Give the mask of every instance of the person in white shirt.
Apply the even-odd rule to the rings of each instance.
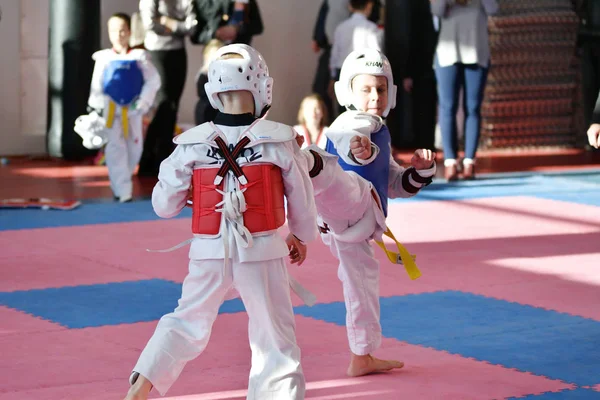
[[[297,135],[292,127],[263,119],[271,104],[273,82],[264,59],[254,48],[243,44],[232,44],[219,49],[208,71],[209,80],[205,88],[212,105],[220,111],[215,120],[190,129],[175,138],[176,150],[160,165],[159,180],[152,193],[152,205],[158,216],[165,218],[175,217],[187,205],[191,190],[193,212],[189,272],[184,281],[178,307],[159,321],[154,334],[143,351],[130,377],[131,388],[125,400],[145,400],[153,386],[162,395],[166,394],[187,363],[201,354],[208,343],[212,327],[221,305],[231,289],[237,289],[249,316],[249,338],[252,355],[247,400],[274,399],[303,400],[305,395],[305,380],[300,361],[300,350],[296,342],[294,317],[290,293],[293,279],[287,275],[286,258],[301,264],[305,256],[297,250],[303,243],[314,240],[318,236],[314,195],[305,159],[295,141]],[[277,231],[287,220],[290,233],[286,241]]]
[[[356,50],[369,48],[381,51],[383,46],[383,30],[378,27],[378,25],[368,19],[372,11],[374,3],[373,0],[350,0],[349,5],[352,15],[343,22],[339,24],[335,30],[331,52],[330,65],[331,78],[329,91],[332,99],[334,98],[333,89],[334,82],[338,79],[340,70],[346,57],[352,52]]]
[[[157,95],[154,115],[147,129],[141,160],[137,174],[141,176],[155,178],[158,173],[159,165],[173,150],[172,139],[175,131],[180,103],[187,76],[187,51],[185,45],[185,37],[194,35],[199,27],[195,4],[195,0],[139,0],[139,12],[145,31],[144,45],[149,54],[161,77],[162,85]]]

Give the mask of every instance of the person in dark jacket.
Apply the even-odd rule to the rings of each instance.
[[[205,45],[203,56],[203,67],[196,77],[196,83],[198,98],[194,113],[196,126],[213,120],[216,114],[209,101],[204,89],[204,85],[208,80],[205,69],[210,61],[209,55],[225,44],[238,43],[250,45],[253,37],[263,32],[263,25],[259,9],[256,0],[244,0],[240,1],[226,0],[195,0],[198,17],[198,28],[195,36],[190,37],[193,44]]]
[[[250,45],[253,37],[263,32],[263,24],[258,5],[256,0],[195,0],[198,17],[198,28],[196,34],[190,38],[193,44],[205,45],[212,39],[217,39],[226,44],[239,43]]]
[[[590,126],[593,122],[594,107],[596,103],[597,96],[600,91],[600,1],[594,0],[573,0],[576,11],[580,19],[580,27],[578,37],[578,43],[581,50],[582,57],[581,61],[582,73],[582,85],[585,126]]]
[[[173,140],[181,96],[184,88],[187,71],[187,55],[185,47],[185,36],[194,35],[197,28],[197,20],[193,0],[139,0],[139,12],[145,30],[144,45],[148,52],[161,77],[161,86],[155,100],[156,110],[153,118],[147,130],[142,156],[139,165],[138,176],[157,177],[160,164],[174,149]]]
[[[329,115],[333,115],[333,101],[329,94],[328,90],[330,78],[329,66],[329,62],[331,51],[331,44],[326,32],[326,21],[329,10],[329,5],[327,0],[323,0],[319,10],[313,31],[312,49],[316,53],[322,52],[319,56],[316,73],[313,81],[312,90],[322,98]]]
[[[211,61],[213,61],[217,51],[225,44],[217,39],[213,39],[204,46],[203,53],[203,64],[196,77],[196,85],[198,98],[199,98],[195,108],[195,124],[199,125],[203,123],[213,121],[217,114],[217,110],[214,109],[211,104],[205,90],[205,84],[209,81],[208,76],[208,68]]]
[[[419,148],[434,149],[437,98],[436,89],[436,82],[433,66],[433,62],[437,41],[437,33],[434,27],[429,0],[398,0],[387,2],[385,14],[385,52],[391,63],[394,76],[398,76],[402,84],[398,91],[396,108],[390,112],[387,123],[391,132],[397,132],[392,137],[392,145],[396,150],[404,148]]]
[[[599,149],[600,147],[600,93],[597,99],[595,106],[592,112],[591,123],[588,129],[587,133],[589,145],[594,148]]]

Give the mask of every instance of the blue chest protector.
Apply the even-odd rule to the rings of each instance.
[[[141,93],[144,82],[143,74],[136,60],[121,60],[117,59],[109,62],[104,69],[102,79],[102,88],[104,93],[112,99],[118,106],[126,106],[131,104],[134,100],[138,98]]]
[[[371,182],[376,190],[381,200],[384,215],[387,216],[388,191],[389,169],[389,165],[391,153],[391,137],[388,128],[384,125],[380,130],[375,133],[371,134],[371,141],[379,147],[380,152],[373,162],[365,166],[356,166],[350,165],[343,161],[342,158],[338,158],[338,162],[344,171],[353,171],[365,179]],[[339,155],[332,142],[328,138],[326,147],[326,151],[339,157]]]

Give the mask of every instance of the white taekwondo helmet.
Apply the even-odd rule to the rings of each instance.
[[[205,90],[211,104],[216,109],[223,111],[223,104],[218,95],[220,93],[231,91],[246,90],[252,93],[255,105],[254,115],[261,118],[270,107],[272,100],[272,94],[273,80],[269,75],[268,67],[262,55],[256,49],[244,44],[231,44],[220,48],[215,55],[215,59],[209,64],[208,73],[208,81],[205,85]],[[218,59],[223,55],[230,53],[239,54],[243,58]]]
[[[378,76],[386,76],[388,84],[388,102],[387,107],[383,113],[383,117],[386,118],[390,110],[395,107],[396,103],[397,86],[394,83],[391,66],[387,57],[379,51],[375,49],[364,48],[366,49],[352,51],[346,58],[342,66],[339,79],[334,86],[337,99],[340,104],[345,107],[354,106],[354,96],[352,92],[352,81],[355,76],[362,74],[366,74]]]

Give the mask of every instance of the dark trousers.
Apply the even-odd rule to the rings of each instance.
[[[317,68],[312,87],[313,92],[320,95],[324,102],[331,122],[333,115],[334,105],[337,105],[337,100],[329,98],[328,89],[330,81],[330,72],[329,68],[330,54],[331,52],[329,48],[328,49],[324,49],[319,57]]]
[[[151,58],[161,78],[161,87],[158,92],[155,102],[157,106],[154,117],[148,128],[144,144],[138,175],[143,176],[157,176],[160,163],[169,156],[174,149],[173,139],[181,95],[183,91],[187,72],[187,51],[183,48],[174,50],[149,51]]]
[[[488,68],[484,68],[476,64],[463,64],[459,63],[441,68],[436,58],[435,65],[435,70],[437,81],[439,105],[439,123],[442,135],[444,156],[445,159],[457,159],[458,143],[456,119],[456,115],[459,103],[460,88],[464,88],[465,137],[465,158],[475,159],[477,149],[479,144],[481,117],[480,112],[483,99],[485,86],[487,79]]]
[[[424,148],[434,150],[437,104],[436,80],[432,70],[431,76],[420,77],[413,79],[412,100],[413,107],[412,114],[412,130],[415,136],[415,143],[417,148]]]
[[[582,73],[583,112],[585,121],[585,130],[589,127],[592,122],[593,113],[600,90],[600,42],[588,41],[582,43],[582,57],[581,61]]]
[[[396,97],[397,103],[395,109],[391,110],[386,122],[390,130],[392,137],[392,146],[397,149],[408,149],[425,148],[434,150],[435,131],[437,106],[436,80],[432,69],[430,74],[425,74],[421,76],[413,78],[413,87],[410,93],[405,92],[403,88],[402,81],[395,82],[398,86],[398,92]]]

